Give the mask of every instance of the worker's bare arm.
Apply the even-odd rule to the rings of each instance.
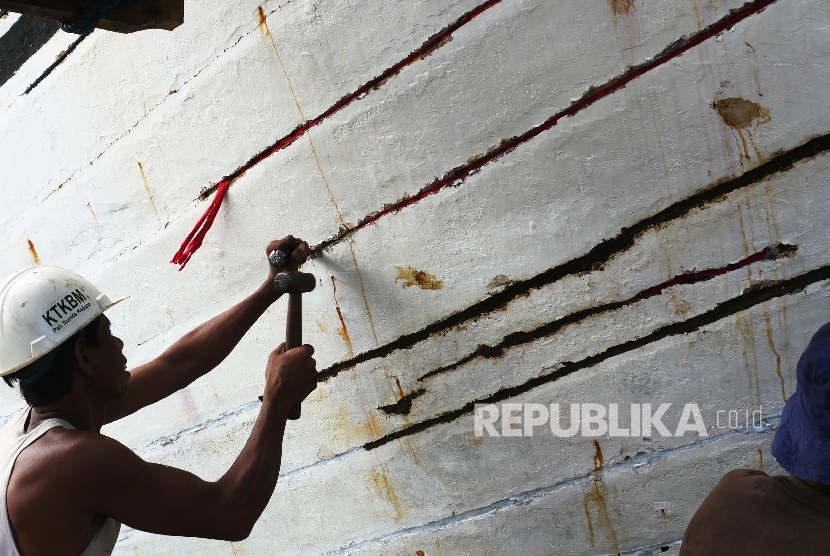
[[[264,509],[275,487],[279,472],[283,434],[289,408],[303,399],[316,387],[316,370],[311,346],[303,346],[285,353],[281,347],[270,356],[265,395],[260,413],[247,443],[229,470],[216,482],[205,481],[185,471],[144,461],[118,442],[100,435],[89,435],[78,454],[85,454],[82,461],[78,458],[73,473],[74,495],[84,509],[111,517],[137,529],[166,535],[189,536],[234,540],[245,538]]]
[[[257,291],[239,303],[188,333],[153,360],[132,370],[127,397],[106,409],[106,422],[115,421],[160,400],[185,387],[214,368],[222,362],[256,321],[280,296],[273,288],[272,282],[277,270],[271,267],[269,277]],[[267,253],[277,248],[293,254],[288,270],[296,270],[305,260],[309,251],[307,243],[291,236],[268,244]],[[301,246],[305,249],[296,251]]]

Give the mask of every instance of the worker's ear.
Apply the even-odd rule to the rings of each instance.
[[[92,375],[92,361],[90,355],[90,349],[84,337],[79,337],[74,342],[74,352],[73,352],[76,368],[80,372],[86,375]]]

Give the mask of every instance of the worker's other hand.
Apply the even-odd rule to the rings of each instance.
[[[305,345],[286,351],[284,342],[270,354],[266,372],[266,396],[277,400],[287,408],[300,403],[317,387],[317,379],[316,360],[312,357],[315,349],[310,345]]]
[[[299,267],[306,261],[310,250],[308,243],[300,239],[290,235],[278,240],[271,241],[266,248],[266,258],[274,249],[279,250],[290,255],[290,259],[287,266],[281,269],[276,268],[270,264],[270,271],[269,280],[272,281],[275,275],[281,272],[293,272],[298,271]]]

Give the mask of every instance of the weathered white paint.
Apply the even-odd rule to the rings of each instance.
[[[478,189],[480,182],[501,184],[511,178],[516,188],[532,192],[542,188],[539,176],[558,175],[562,163],[567,171],[576,164],[583,166],[586,162],[578,160],[573,162],[565,155],[553,158],[545,154],[561,149],[561,141],[573,136],[568,129],[563,138],[552,138],[553,145],[540,138],[540,145],[529,145],[506,157],[503,165],[496,165],[483,171],[480,179],[477,175],[469,180],[469,186],[436,195],[388,220],[360,232],[355,238],[355,249],[359,261],[363,261],[362,246],[395,242],[398,248],[373,250],[369,259],[372,266],[361,273],[366,279],[377,283],[383,277],[383,284],[368,289],[369,298],[380,296],[379,301],[369,306],[391,307],[393,311],[386,314],[373,314],[379,336],[385,341],[420,328],[432,319],[461,308],[487,295],[487,285],[498,274],[503,273],[512,278],[526,278],[548,267],[583,253],[593,244],[607,237],[613,236],[621,224],[629,225],[637,219],[626,215],[637,209],[632,206],[644,176],[659,181],[663,176],[662,163],[656,154],[651,166],[643,167],[641,152],[647,149],[647,144],[633,144],[625,159],[608,143],[587,142],[581,157],[590,157],[589,149],[596,147],[598,152],[614,157],[622,177],[616,178],[617,190],[622,193],[627,186],[632,193],[626,197],[627,203],[618,209],[626,220],[603,223],[598,214],[603,208],[602,204],[595,214],[580,214],[588,197],[600,198],[606,182],[598,179],[584,184],[581,191],[566,181],[558,186],[553,204],[542,204],[538,194],[525,197],[512,194],[510,189],[499,185],[483,196]],[[784,194],[781,207],[771,209],[773,213],[784,211],[794,219],[790,233],[774,235],[771,229],[764,241],[759,240],[748,247],[745,253],[742,241],[720,247],[722,234],[743,238],[740,228],[740,217],[718,221],[718,216],[711,217],[724,229],[716,234],[706,235],[683,233],[682,222],[678,224],[680,230],[652,242],[648,248],[632,250],[632,262],[624,262],[617,273],[610,271],[602,276],[613,276],[610,280],[600,276],[591,290],[611,287],[613,292],[596,292],[595,297],[586,297],[582,305],[570,306],[561,303],[529,304],[536,311],[552,305],[549,310],[557,311],[549,320],[586,306],[595,305],[598,299],[604,302],[624,299],[646,288],[660,283],[686,270],[714,268],[739,260],[750,253],[780,241],[793,242],[801,217],[799,212],[793,212],[790,199]],[[352,263],[349,247],[342,244],[310,267],[323,278],[336,273],[343,281],[338,288],[338,296],[355,350],[360,351],[374,345],[374,339],[366,315],[357,277],[351,272],[345,275],[337,270],[350,267]],[[430,266],[430,258],[434,258],[436,249],[431,245],[425,245],[405,235],[399,238],[387,228],[393,220],[413,229],[426,218],[430,218],[443,235],[450,235],[444,243],[453,246],[452,261],[460,268],[479,268],[478,272],[462,274],[463,279],[449,280]],[[345,343],[331,332],[340,327],[333,304],[333,297],[328,293],[311,296],[305,306],[313,319],[321,321],[328,332],[324,335],[313,325],[308,332],[313,343],[331,342],[327,349],[339,350],[337,360],[346,356]],[[423,291],[416,288],[404,289],[394,282],[394,264],[409,264],[433,272],[445,279],[445,289],[452,289],[453,295],[448,298],[439,292]],[[622,274],[629,280],[625,269],[633,264],[643,264],[643,250],[655,254],[647,259],[654,264],[665,264],[664,255],[658,245],[669,242],[678,245],[671,268],[649,267],[650,278],[646,281],[632,279],[626,291],[612,294],[620,279],[615,276]],[[401,380],[413,378],[442,364],[452,363],[457,358],[449,340],[443,349],[434,349],[436,342],[445,342],[439,337],[426,342],[424,351],[414,354],[413,359],[423,366],[412,370],[413,377],[402,374]],[[140,290],[145,282],[153,283],[149,277],[159,272],[158,263],[136,273],[132,264],[127,266],[129,276],[125,276],[115,268],[119,275],[116,282],[130,291]],[[518,328],[533,328],[529,308],[524,307],[508,314],[515,316],[504,327],[503,335]],[[583,287],[576,291],[574,284],[583,284],[583,278],[558,285],[552,292],[539,294],[553,300],[573,298],[577,291],[585,291]],[[486,319],[481,329],[469,335],[470,347],[461,352],[465,354],[484,341],[490,342],[489,334],[497,332],[492,319]],[[707,116],[715,130],[725,134],[731,134],[711,108],[709,98],[698,100],[700,120]],[[821,203],[815,193],[808,194],[810,189],[821,191],[821,172],[817,182],[805,186],[803,211],[820,211]],[[601,121],[585,131],[583,137],[590,138],[600,134],[600,129],[633,125],[628,119],[620,121],[616,118],[610,122]],[[532,257],[520,253],[517,260],[502,260],[500,254],[512,250],[510,243],[520,236],[523,250],[537,255]],[[148,333],[157,334],[159,326],[168,321],[168,316],[160,313],[143,324],[131,323],[130,328],[145,325]],[[231,407],[237,407],[253,399],[260,383],[253,379],[247,392],[243,389]],[[210,386],[208,391],[226,392],[238,381],[233,377],[217,375],[208,380],[226,381],[227,384]],[[696,150],[694,141],[689,140],[687,149],[676,154],[675,159],[686,161],[692,158]],[[407,306],[418,306],[420,310],[408,312],[405,319],[399,319],[397,300],[402,298]],[[381,383],[384,396],[377,405],[393,403],[394,390],[386,386],[384,377]],[[487,241],[492,238],[492,223],[498,219],[503,244],[491,244]],[[677,128],[677,134],[666,138],[680,143],[682,134],[688,136],[697,130],[690,125],[684,128]],[[591,229],[581,237],[574,237],[573,231],[579,228],[580,221],[592,222]],[[254,202],[249,209],[256,222],[268,217]],[[180,278],[172,269],[162,264],[161,271],[176,279],[168,288],[177,288]],[[471,245],[475,246],[467,256],[460,247],[477,230],[477,235]],[[442,200],[447,194],[460,209],[441,210],[446,203]],[[233,362],[243,368],[257,369],[259,365],[248,363],[247,359],[238,359]],[[713,224],[709,222],[691,225],[691,230],[704,231]],[[260,254],[254,247],[250,254],[250,266],[256,265]],[[672,102],[661,111],[672,115],[680,108]],[[151,295],[164,295],[166,281],[159,281],[158,290]],[[175,245],[166,246],[167,252],[148,256],[160,261]],[[765,216],[759,212],[754,218],[747,217],[747,227],[751,221],[765,221]],[[643,192],[642,204],[654,211],[648,204],[654,201]],[[323,365],[330,363],[325,351],[317,356]],[[739,196],[728,211],[733,213],[742,201]],[[180,329],[160,340],[165,342],[184,331]],[[392,369],[404,363],[394,358],[388,365]],[[563,215],[547,222],[546,215],[551,212]],[[385,239],[361,239],[367,235],[381,234]],[[809,249],[822,244],[809,241],[802,248]],[[331,293],[331,280],[324,280],[323,287]],[[230,229],[236,227],[236,219],[230,218],[227,224]],[[775,131],[777,118],[765,125]],[[364,367],[381,369],[376,362],[370,362]],[[228,261],[238,269],[245,267],[238,261]],[[192,284],[184,284],[181,290],[182,297]],[[701,187],[708,182],[709,176],[701,176]],[[744,285],[735,288],[729,295],[733,295],[743,289]],[[528,221],[538,222],[533,230],[529,229]],[[609,167],[602,158],[597,167]],[[699,168],[690,168],[688,172],[703,173]],[[705,141],[705,130],[700,132],[700,142]],[[697,242],[708,239],[709,243],[695,246]],[[204,261],[198,258],[189,269]],[[704,298],[704,302],[714,304],[714,299]],[[642,141],[654,140],[649,133]],[[200,315],[191,322],[195,323],[205,317]],[[183,227],[179,234],[181,238],[187,232]],[[265,359],[263,354],[257,354],[259,362]],[[145,263],[137,263],[138,269],[143,269]],[[491,266],[486,271],[482,265],[486,263]],[[691,114],[689,119],[694,121],[697,114]],[[614,117],[627,112],[613,112]],[[671,201],[667,198],[661,204],[666,205]],[[228,285],[225,280],[216,287]],[[257,179],[257,174],[244,178]],[[793,180],[786,178],[782,186]],[[194,273],[198,277],[203,267]],[[644,215],[648,213],[642,209],[638,209]],[[764,129],[764,139],[769,133]],[[197,399],[207,399],[202,394]],[[457,401],[462,405],[467,399]],[[759,195],[763,200],[763,188]],[[361,377],[366,372],[357,372]],[[277,170],[275,176],[283,173]],[[222,237],[219,242],[228,241]],[[399,255],[408,252],[404,258]],[[640,314],[635,308],[633,314]],[[232,271],[231,276],[238,275]]]
[[[594,465],[595,446],[590,438],[554,439],[550,434],[524,438],[485,438],[479,446],[472,437],[472,416],[412,436],[406,444],[393,443],[369,452],[358,451],[332,463],[288,474],[279,486],[265,521],[268,532],[283,540],[286,553],[331,550],[384,537],[426,523],[431,523],[495,504],[529,491],[568,486],[569,481],[588,476]],[[600,365],[579,376],[574,375],[524,394],[515,401],[547,403],[577,400],[626,400],[651,399],[700,401],[706,423],[713,427],[716,417],[708,407],[746,408],[757,404],[754,394],[756,364],[742,355],[749,345],[768,346],[764,326],[745,332],[745,322],[763,321],[763,314],[786,310],[790,328],[799,336],[819,325],[830,306],[827,283],[806,293],[759,306],[748,315],[725,320],[678,341],[664,341]],[[183,438],[164,448],[157,447],[143,455],[155,460],[153,453],[161,454],[160,463],[183,465],[211,477],[220,475],[232,458],[217,446],[245,443],[244,425],[233,421]],[[661,439],[655,436],[651,442],[621,438],[599,438],[606,468],[612,469],[633,459],[663,458],[664,451],[692,446],[691,452],[708,452],[707,443],[690,434],[682,438]],[[762,401],[772,417],[782,401],[774,399],[778,382],[772,351],[758,349],[759,382],[771,398]],[[705,486],[681,472],[671,475],[666,488],[677,489],[679,480],[696,501],[698,488],[705,492],[720,475],[712,475]],[[616,511],[624,515],[627,507],[660,502],[680,504],[676,496],[657,488],[645,501],[631,496]],[[743,449],[742,457],[759,466],[758,448],[765,450],[765,465],[772,464],[766,444],[758,441]],[[310,547],[297,532],[308,519],[320,524]],[[806,340],[777,350],[789,359],[798,356]],[[681,537],[685,521],[677,520],[664,539]],[[577,531],[587,535],[585,520],[563,520]],[[307,499],[280,496],[281,492],[304,493]],[[257,551],[258,541],[254,539],[240,544]],[[708,378],[706,373],[730,368],[729,372]],[[328,504],[310,506],[308,500],[328,500]],[[590,485],[580,491],[579,510]],[[709,429],[713,436],[724,431]],[[645,519],[637,511],[632,518]],[[636,534],[649,535],[648,529]]]
[[[196,199],[203,190],[400,60],[478,4],[474,1],[293,0],[282,4],[252,2],[221,4],[199,0],[187,6],[186,24],[174,32],[151,31],[125,36],[96,31],[30,95],[19,95],[74,38],[60,32],[0,90],[0,274],[32,263],[30,239],[43,263],[65,265],[94,279],[107,293],[132,297],[110,313],[133,365],[148,360],[189,329],[235,303],[260,284],[267,272],[263,249],[269,239],[291,233],[317,244],[432,182],[452,169],[545,121],[584,94],[744,4],[740,1],[636,0],[626,14],[612,11],[626,2],[502,1],[456,31],[445,43],[245,173],[233,185],[205,244],[182,273],[167,262],[207,204]],[[251,538],[240,544],[160,537],[126,529],[117,552],[127,554],[415,554],[593,554],[673,546],[705,494],[728,468],[757,466],[760,448],[767,472],[779,472],[767,449],[773,433],[698,438],[599,439],[605,467],[601,474],[610,530],[603,530],[592,490],[594,446],[590,438],[473,439],[471,413],[366,452],[364,444],[661,328],[703,314],[765,280],[785,280],[827,265],[830,156],[825,154],[738,190],[645,233],[602,267],[557,281],[389,354],[345,369],[321,385],[304,406],[304,419],[289,426],[283,462],[284,478]],[[823,93],[830,83],[830,6],[817,0],[780,1],[639,78],[452,186],[339,241],[306,266],[322,281],[305,302],[305,334],[322,369],[425,328],[505,289],[499,282],[526,280],[585,254],[595,246],[689,195],[746,172],[830,129]],[[628,403],[648,401],[699,402],[708,424],[717,409],[763,406],[773,418],[794,389],[794,362],[829,310],[826,283],[822,282],[688,333],[666,338],[519,394],[515,401]],[[284,303],[270,310],[220,368],[169,399],[105,430],[145,457],[216,479],[232,463],[255,420],[267,353],[283,337]],[[486,345],[588,308],[624,300],[688,271],[720,268],[780,242],[799,247],[794,256],[752,265],[585,319],[491,359],[478,358],[425,380],[417,379]],[[768,109],[770,120],[738,131],[725,125],[712,102],[738,96]],[[402,266],[428,272],[444,284],[437,290],[406,287],[395,277]],[[387,415],[379,409],[422,387],[406,416]],[[9,415],[20,402],[16,393],[0,388],[0,415]],[[591,547],[586,502],[595,532]]]

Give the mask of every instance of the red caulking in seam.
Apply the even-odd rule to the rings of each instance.
[[[248,170],[273,154],[288,147],[308,131],[363,96],[380,87],[390,78],[417,61],[427,56],[442,46],[452,34],[477,17],[504,0],[487,0],[471,11],[463,15],[451,24],[429,38],[417,49],[379,75],[344,97],[315,118],[305,121],[281,139],[252,158],[246,164],[218,183],[216,196],[208,209],[185,240],[180,249],[171,262],[180,265],[179,271],[183,269],[192,255],[200,246],[218,211],[229,185]],[[209,190],[203,195],[210,194]]]
[[[589,89],[583,97],[541,124],[518,136],[503,141],[483,155],[449,172],[411,197],[387,207],[369,216],[345,233],[324,242],[317,247],[325,247],[338,240],[376,222],[381,218],[416,203],[448,186],[459,183],[482,167],[508,153],[558,124],[563,118],[572,116],[589,106],[623,88],[630,82],[686,52],[772,4],[778,0],[757,0],[732,11],[723,19],[689,37],[682,38],[651,60],[629,69],[600,87]],[[339,101],[320,115],[303,123],[273,145],[253,157],[248,163],[220,182],[214,201],[172,261],[180,266],[180,271],[201,243],[230,184],[249,169],[274,153],[287,147],[308,131],[355,100],[383,85],[388,78],[439,48],[452,33],[503,0],[488,0],[429,39],[419,48],[402,60]]]

